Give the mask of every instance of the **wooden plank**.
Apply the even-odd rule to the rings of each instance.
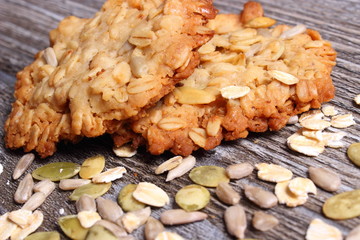
[[[357,19],[360,11],[360,2],[356,0],[327,0],[321,1],[305,0],[301,1],[291,0],[262,0],[266,15],[277,19],[279,23],[292,24],[305,23],[308,27],[318,30],[326,40],[330,40],[338,52],[337,66],[334,68],[333,79],[337,89],[336,97],[329,103],[344,113],[351,112],[359,123],[360,109],[353,101],[354,96],[360,93],[359,83],[360,75],[360,23]],[[79,17],[90,17],[101,5],[104,0],[72,0],[67,1],[49,0],[45,1],[31,0],[2,0],[0,4],[0,123],[2,127],[10,110],[16,72],[31,62],[35,53],[48,46],[48,32],[56,26],[59,20],[68,15],[75,15]],[[307,157],[290,151],[285,145],[286,138],[297,130],[297,126],[289,126],[278,132],[269,132],[262,134],[250,134],[249,138],[225,143],[211,151],[198,151],[194,154],[198,160],[197,165],[216,165],[224,167],[232,163],[247,161],[253,164],[266,161],[285,166],[293,171],[296,176],[307,176],[308,166],[325,166],[335,169],[342,177],[342,185],[339,192],[360,188],[360,169],[355,167],[346,157],[346,148],[338,149],[328,149],[321,155],[315,158]],[[128,169],[128,174],[122,179],[114,183],[112,189],[105,197],[115,200],[119,191],[125,184],[146,181],[156,183],[172,196],[183,186],[192,183],[187,176],[165,184],[165,176],[155,176],[151,171],[160,163],[172,155],[151,156],[142,148],[134,158],[118,159],[112,152],[112,143],[109,135],[94,139],[85,139],[77,145],[61,143],[57,153],[48,159],[44,160],[37,159],[28,172],[48,162],[69,161],[80,163],[87,157],[99,154],[106,156],[108,168],[121,165]],[[325,199],[333,195],[319,189],[318,195],[310,198],[305,205],[294,209],[278,206],[267,211],[282,220],[280,226],[266,233],[261,233],[250,226],[246,232],[247,237],[270,240],[289,239],[303,239],[309,223],[315,217],[325,219],[321,212],[321,207]],[[179,233],[188,239],[232,239],[225,231],[222,215],[226,206],[215,197],[214,190],[210,189],[212,200],[205,210],[211,217],[203,222],[167,228]],[[4,129],[0,127],[0,163],[4,165],[4,171],[0,176],[0,214],[21,207],[13,202],[13,196],[19,181],[11,181],[11,173],[17,161],[24,153],[20,150],[12,151],[3,147]],[[40,230],[60,230],[55,221],[60,215],[59,209],[63,208],[66,214],[75,214],[74,204],[66,198],[70,193],[56,190],[40,209],[45,213],[45,221]],[[259,209],[246,199],[242,191],[242,185],[248,183],[268,189],[273,190],[274,184],[259,181],[254,173],[248,178],[232,182],[232,186],[243,195],[241,202],[245,207],[249,224],[253,212]],[[218,0],[214,3],[223,12],[240,12],[244,0]],[[360,223],[360,218],[343,221],[326,221],[339,228],[344,234]],[[348,134],[344,140],[346,147],[352,143],[360,141],[359,124],[345,130]],[[134,233],[137,239],[143,239],[143,227]],[[157,218],[164,209],[153,209],[153,216]],[[178,207],[173,201],[166,209]]]

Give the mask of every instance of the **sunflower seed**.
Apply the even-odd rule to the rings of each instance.
[[[76,175],[80,170],[80,165],[76,164],[77,163],[63,162],[55,162],[57,163],[53,163],[47,164],[33,171],[32,174],[33,178],[40,180],[48,179],[52,181],[60,181],[61,179],[65,179],[70,178]]]
[[[97,211],[95,199],[92,197],[86,194],[83,194],[76,202],[76,208],[78,213],[84,211],[91,211],[95,212]]]
[[[159,233],[163,232],[165,229],[162,223],[158,220],[152,217],[149,217],[146,223],[144,232],[146,240],[155,240]]]
[[[45,197],[47,197],[54,191],[56,187],[55,183],[49,180],[50,179],[46,179],[39,182],[33,187],[33,191],[36,192],[41,192],[45,194]]]
[[[168,210],[163,212],[160,216],[160,220],[163,224],[168,225],[174,225],[185,224],[203,220],[207,218],[209,216],[205,213],[199,211],[187,212],[181,209],[171,209],[173,210]]]
[[[210,187],[217,187],[218,184],[222,182],[229,182],[230,179],[227,176],[224,168],[219,167],[215,166],[203,166],[192,169],[189,175],[190,179],[195,183],[203,186]]]
[[[106,220],[101,220],[97,222],[96,221],[95,225],[103,226],[104,227],[112,233],[117,237],[119,238],[124,237],[128,234],[127,233],[122,227],[111,222]]]
[[[145,204],[152,206],[158,207],[162,207],[169,203],[169,198],[166,192],[154,184],[146,182],[140,182],[137,186],[135,190],[132,195],[137,200]]]
[[[104,156],[100,155],[99,155],[92,157],[88,158],[82,163],[81,168],[79,174],[82,179],[90,179],[96,175],[102,172],[105,166],[105,160]]]
[[[347,236],[346,240],[356,240],[360,239],[360,225],[359,225],[356,227],[352,230],[351,230]]]
[[[28,154],[23,155],[19,160],[13,172],[13,174],[12,176],[15,181],[17,179],[26,171],[33,161],[35,157],[36,156],[32,153],[28,153]]]
[[[240,239],[244,239],[244,233],[246,229],[247,225],[245,212],[243,207],[238,204],[233,206],[229,207],[225,210],[224,218],[226,227],[229,234],[234,236]]]
[[[347,151],[347,155],[352,162],[356,165],[360,167],[360,142],[356,143],[354,143],[350,145]]]
[[[27,174],[20,182],[16,191],[14,195],[14,200],[18,203],[24,203],[31,197],[33,189],[34,183],[31,174]]]
[[[119,205],[115,202],[109,199],[106,199],[102,197],[99,197],[96,199],[97,209],[100,215],[103,219],[108,220],[112,222],[114,222],[123,215],[123,212]]]
[[[251,164],[247,163],[241,163],[237,164],[230,165],[226,168],[226,172],[227,176],[231,179],[240,179],[246,177],[251,174],[254,168]]]
[[[79,221],[82,227],[87,228],[89,228],[93,226],[97,221],[101,220],[101,219],[100,215],[96,212],[92,211],[82,211],[77,214],[77,216]]]
[[[246,197],[257,205],[262,208],[269,208],[273,207],[277,205],[278,201],[277,197],[271,192],[261,189],[263,188],[256,187],[249,185],[244,185],[244,188]]]
[[[341,182],[341,180],[338,174],[326,168],[321,168],[309,167],[308,172],[309,170],[309,176],[312,181],[319,187],[327,191],[332,192],[336,191],[340,188]]]
[[[12,234],[18,227],[17,225],[8,219],[9,214],[8,212],[1,216],[0,217],[0,239],[5,240],[9,238]]]
[[[70,215],[62,217],[61,216],[58,220],[58,223],[65,235],[72,239],[77,239],[81,240],[85,239],[88,232],[88,229],[85,228],[81,226],[80,222],[77,217],[76,215]]]
[[[53,66],[53,67],[57,67],[58,63],[54,49],[51,47],[49,47],[44,50],[44,54],[43,56],[47,64]]]
[[[208,190],[202,186],[193,184],[194,185],[189,185],[182,188],[176,193],[175,200],[178,205],[183,209],[187,211],[194,211],[199,210],[203,208],[209,203],[210,199],[210,194]]]
[[[9,213],[8,218],[10,220],[15,223],[20,227],[23,228],[31,222],[29,222],[30,218],[31,214],[32,216],[32,211],[22,209],[18,209],[20,210],[13,211]]]
[[[146,223],[147,219],[150,217],[151,211],[150,207],[146,207],[146,208],[131,212],[129,212],[122,216],[121,219],[122,224],[126,231],[129,233],[133,232],[133,231],[141,226]]]
[[[337,228],[330,225],[326,223],[319,219],[313,219],[310,224],[308,230],[307,228],[306,236],[306,240],[321,240],[325,239],[338,240],[343,240],[342,235],[340,231]]]
[[[41,225],[43,221],[43,216],[42,212],[37,210],[29,217],[29,223],[26,227],[22,228],[24,229],[18,228],[11,234],[11,239],[18,240],[26,238],[27,236],[37,230]]]
[[[359,200],[360,196],[360,189],[356,190],[341,193],[331,197],[326,200],[323,206],[323,211],[326,217],[333,219],[340,220],[349,219],[354,218],[360,216],[360,204]]]
[[[170,181],[174,179],[182,176],[189,171],[194,167],[196,163],[196,159],[194,156],[190,155],[187,157],[183,158],[182,163],[181,163],[176,167],[168,172],[167,179],[166,177],[166,182]]]
[[[180,165],[182,163],[183,157],[179,156],[174,156],[176,157],[171,158],[160,165],[156,168],[155,173],[156,175],[161,174],[165,172],[173,169]]]
[[[233,205],[238,204],[241,198],[239,193],[238,193],[231,187],[229,183],[221,182],[216,188],[216,194],[219,199],[224,203],[226,204]]]
[[[25,238],[25,240],[60,240],[60,234],[58,232],[54,231],[50,232],[37,232],[32,234]]]
[[[111,185],[111,183],[103,183],[97,184],[93,183],[89,183],[89,184],[84,185],[74,190],[72,194],[68,197],[72,200],[75,201],[79,199],[83,194],[87,194],[92,197],[95,198],[96,198],[103,195],[104,194],[110,189]]]
[[[181,236],[176,233],[172,232],[170,232],[164,231],[160,233],[156,236],[155,240],[184,240]]]
[[[115,167],[104,172],[96,175],[92,178],[92,182],[97,183],[107,183],[111,182],[120,178],[126,173],[126,169],[123,167]]]
[[[127,158],[133,157],[137,153],[136,149],[135,149],[129,145],[122,145],[124,146],[116,147],[113,148],[113,152],[114,152],[116,156],[121,157],[129,157]]]
[[[91,183],[91,180],[87,179],[62,179],[61,181],[60,179],[59,188],[62,190],[73,190],[84,185]]]
[[[137,185],[135,184],[128,184],[122,188],[118,196],[118,202],[122,209],[127,212],[139,210],[145,208],[146,205],[136,200],[132,195],[135,190],[137,187]]]
[[[118,240],[118,239],[112,232],[108,230],[104,227],[99,225],[95,225],[90,228],[85,240],[97,240],[100,238],[103,240]]]
[[[22,209],[26,209],[27,210],[33,211],[38,208],[38,207],[42,205],[42,204],[46,199],[46,195],[42,192],[37,192],[33,194],[23,206]]]
[[[252,224],[255,229],[262,231],[267,231],[273,228],[279,224],[279,220],[275,217],[262,211],[256,211],[254,214],[252,221]]]

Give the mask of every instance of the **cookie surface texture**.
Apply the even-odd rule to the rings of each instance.
[[[59,27],[50,33],[51,47],[37,54],[33,63],[17,74],[17,81],[15,89],[15,101],[10,115],[5,125],[7,147],[12,148],[24,147],[25,151],[36,150],[42,158],[51,155],[56,151],[56,143],[62,139],[76,141],[83,136],[92,137],[114,132],[120,126],[119,122],[136,115],[139,111],[152,105],[165,95],[171,92],[177,82],[191,75],[199,61],[199,54],[194,50],[208,41],[213,36],[213,31],[205,26],[207,20],[215,17],[216,12],[210,0],[108,0],[92,19],[81,19],[74,17],[69,17],[60,22]]]

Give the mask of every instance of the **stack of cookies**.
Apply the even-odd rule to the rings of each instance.
[[[34,150],[43,158],[54,154],[58,142],[64,140],[76,142],[85,137],[96,137],[107,133],[112,135],[116,146],[130,144],[135,148],[145,144],[150,154],[160,154],[168,150],[176,154],[185,156],[200,148],[211,149],[220,144],[222,140],[233,140],[246,137],[249,132],[264,132],[268,130],[278,130],[285,126],[290,117],[320,106],[324,102],[334,98],[334,88],[330,75],[335,62],[336,54],[329,42],[323,40],[319,33],[302,25],[293,26],[277,25],[275,20],[263,16],[263,10],[260,4],[253,2],[246,3],[241,14],[218,14],[210,0],[108,0],[92,19],[66,18],[50,34],[51,47],[39,52],[35,57],[35,61],[18,74],[12,111],[5,125],[7,147],[15,149],[23,147],[26,152]]]

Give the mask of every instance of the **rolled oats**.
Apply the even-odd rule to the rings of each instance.
[[[300,125],[308,129],[313,130],[320,130],[320,131],[331,126],[331,123],[327,121],[319,119],[308,119],[300,122]]]
[[[356,123],[352,114],[344,114],[346,115],[341,115],[333,116],[331,120],[331,126],[337,128],[346,128],[351,126],[355,124],[357,124]]]
[[[312,139],[319,140],[317,141],[323,142],[324,140],[324,136],[325,132],[324,134],[321,130],[311,130],[304,128],[302,129],[300,129],[301,134],[306,137]]]
[[[304,136],[300,135],[299,131],[289,137],[287,140],[287,144],[290,149],[308,156],[317,156],[322,153],[325,149],[325,144],[321,141],[319,141],[315,139],[308,138]]]
[[[308,196],[307,194],[301,195],[296,195],[290,191],[289,186],[290,181],[285,181],[283,182],[278,182],[275,187],[275,193],[278,200],[280,204],[286,204],[286,206],[290,207],[294,207],[305,204],[308,198]]]
[[[144,224],[145,224],[149,217],[150,217],[151,211],[150,207],[146,207],[146,208],[135,211],[129,212],[122,216],[121,219],[122,224],[125,229],[128,233],[130,233]]]
[[[125,173],[127,172],[125,168],[123,167],[116,167],[103,172],[96,175],[92,178],[92,182],[97,183],[108,183],[118,179],[122,178]]]
[[[308,111],[302,114],[301,115],[299,119],[299,123],[300,122],[311,119],[316,120],[314,119],[319,120],[321,120],[324,116],[324,114],[320,111],[322,110],[310,110],[312,111]]]
[[[186,122],[179,118],[172,118],[168,117],[170,118],[164,118],[162,119],[157,123],[159,127],[160,128],[164,130],[171,131],[180,129],[185,127],[186,126]]]
[[[288,73],[277,70],[269,70],[268,72],[270,76],[283,83],[287,85],[291,85],[295,84],[299,82],[299,79],[296,77]]]
[[[260,164],[256,164],[255,167],[257,168],[258,172],[257,176],[262,180],[272,182],[281,182],[292,179],[293,173],[289,170],[281,166],[273,164],[261,163]]]
[[[249,93],[251,89],[249,87],[245,86],[226,86],[228,87],[221,88],[220,91],[223,98],[230,99],[235,99],[243,97]]]
[[[18,209],[20,210],[13,211],[9,213],[8,218],[8,219],[17,224],[20,228],[24,228],[25,227],[29,224],[30,216],[32,215],[32,211],[22,209]]]
[[[146,182],[140,182],[137,186],[135,190],[132,195],[135,199],[145,204],[152,206],[158,207],[162,207],[169,203],[170,200],[166,192],[154,184]]]
[[[244,191],[247,198],[257,205],[262,208],[271,208],[277,205],[278,201],[277,197],[271,192],[263,189],[259,187],[255,187],[250,185],[244,185]]]
[[[309,170],[309,176],[312,181],[319,187],[327,191],[333,192],[338,190],[339,189],[341,184],[341,180],[338,174],[329,169],[325,168],[323,168],[309,167],[308,172]]]
[[[330,105],[322,107],[322,112],[323,112],[325,116],[334,116],[338,114],[338,112],[335,108],[334,106],[328,106]]]
[[[160,165],[155,169],[155,174],[161,174],[167,171],[171,170],[175,168],[181,164],[183,160],[183,157],[179,156],[176,156],[169,159]]]
[[[256,211],[253,216],[252,223],[253,227],[258,230],[262,231],[266,231],[270,230],[279,224],[279,220],[275,217],[262,211]]]
[[[244,233],[247,227],[247,224],[246,217],[244,209],[241,205],[238,204],[233,206],[229,207],[225,210],[224,218],[226,227],[229,234],[236,237],[236,238],[243,239],[244,237]]]
[[[341,141],[343,137],[347,135],[345,132],[336,132],[332,133],[324,133],[322,134],[324,143],[326,147],[336,148],[340,148],[344,146],[344,143],[342,142]]]
[[[8,212],[0,216],[0,239],[4,240],[8,239],[11,235],[18,227],[16,224],[8,219],[9,214]]]
[[[342,240],[343,238],[341,233],[337,228],[326,223],[319,219],[313,219],[310,224],[307,230],[306,235],[306,240],[325,240],[323,239],[332,240]]]
[[[309,193],[316,195],[317,191],[315,184],[311,180],[307,178],[298,177],[291,180],[290,181],[288,187],[290,191],[294,194],[298,196],[303,196]]]
[[[183,157],[182,163],[173,169],[169,171],[166,180],[166,182],[170,181],[174,179],[182,176],[189,171],[194,167],[196,163],[196,159],[194,156],[190,155],[184,158]]]
[[[34,182],[32,177],[31,174],[27,174],[20,182],[18,186],[14,195],[14,200],[18,203],[24,203],[31,197],[33,190]]]
[[[171,210],[167,210],[161,213],[160,217],[160,221],[165,225],[177,225],[190,223],[198,221],[201,221],[207,218],[208,216],[207,214],[199,211],[194,211],[188,212],[181,209],[173,209]]]
[[[97,221],[101,220],[101,219],[100,215],[96,212],[92,211],[80,211],[82,212],[78,212],[77,217],[82,227],[87,228],[89,228],[93,226]]]
[[[132,157],[137,154],[137,150],[132,147],[129,145],[122,145],[124,146],[116,147],[113,148],[113,152],[114,152],[116,156],[121,157]]]
[[[28,224],[25,227],[21,228],[16,228],[11,235],[11,239],[16,240],[21,240],[25,238],[30,234],[34,232],[40,227],[43,222],[43,219],[44,217],[42,213],[43,212],[36,210],[29,218]]]
[[[12,176],[15,181],[17,179],[26,171],[33,161],[35,157],[36,156],[32,153],[28,153],[28,154],[23,155],[19,160],[13,172],[13,174]]]

